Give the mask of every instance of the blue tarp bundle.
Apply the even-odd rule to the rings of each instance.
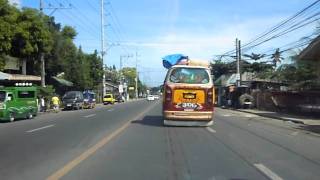
[[[174,65],[178,64],[181,60],[185,59],[189,59],[187,58],[189,57],[182,54],[171,54],[173,55],[168,55],[162,58],[163,62],[163,66],[168,69]]]

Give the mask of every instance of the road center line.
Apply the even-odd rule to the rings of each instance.
[[[111,134],[107,135],[96,144],[91,147],[77,157],[70,161],[65,165],[47,178],[47,180],[56,180],[61,178],[73,169],[83,161],[85,160],[92,155],[98,150],[104,146],[128,127],[134,119],[135,120],[136,120],[140,118],[149,111],[157,105],[159,103],[156,103],[151,106],[150,106],[142,112],[135,117],[130,120],[123,125],[119,128],[113,132]]]
[[[42,127],[34,129],[27,131],[25,132],[29,133],[33,132],[44,129],[49,128],[54,126],[54,124],[50,124],[52,125],[49,125]]]
[[[87,118],[92,117],[96,115],[97,114],[91,114],[83,117]]]
[[[216,133],[216,131],[210,127],[206,127],[207,130],[212,133]]]
[[[115,110],[113,108],[108,110],[110,112]]]
[[[232,115],[228,114],[225,114],[222,116],[226,117],[230,117]]]
[[[258,169],[272,180],[284,180],[268,168],[262,164],[254,164],[255,167],[258,168]]]

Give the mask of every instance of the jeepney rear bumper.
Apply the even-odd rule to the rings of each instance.
[[[163,115],[164,119],[169,120],[173,120],[180,121],[178,120],[187,121],[212,121],[214,113],[213,111],[163,111]]]

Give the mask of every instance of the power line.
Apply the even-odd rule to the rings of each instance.
[[[318,3],[320,2],[320,0],[317,0],[311,4],[297,13],[285,20],[281,22],[275,26],[271,28],[272,29],[268,31],[263,33],[249,42],[243,45],[243,48],[247,47],[248,45],[252,44],[257,41],[276,31],[280,29],[282,27],[289,24],[289,23],[297,18],[302,15],[305,14],[306,11],[313,7]],[[233,54],[235,51],[235,49],[232,50],[227,52],[222,55],[226,55]]]
[[[93,26],[89,26],[90,28],[94,27],[98,30],[100,29],[98,25],[91,22],[93,21],[90,19],[84,14],[80,10],[75,4],[70,3],[70,1],[68,0],[63,0],[68,3],[73,7],[74,7],[74,9],[78,12],[77,15],[78,13],[81,17],[78,19],[84,22],[84,24],[87,24],[88,22]],[[85,19],[86,21],[83,20]]]
[[[111,10],[105,10],[110,14],[107,14],[111,17],[111,21],[113,22],[111,26],[111,31],[112,29],[113,33],[116,37],[120,43],[120,45],[120,46],[125,53],[128,53],[128,47],[121,44],[121,42],[124,42],[127,37],[123,30],[123,26],[122,26],[114,8],[111,2],[109,0],[108,4],[110,8],[109,9]]]
[[[305,23],[298,26],[297,27],[298,23],[293,26],[289,29],[287,29],[281,32],[280,33],[269,38],[254,45],[244,48],[243,51],[246,51],[253,48],[258,46],[273,39],[277,38],[294,31],[301,28],[314,22],[320,20],[320,18],[316,18],[318,19],[315,19]],[[320,14],[319,12],[318,15]]]

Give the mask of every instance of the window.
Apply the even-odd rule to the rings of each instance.
[[[104,98],[111,98],[111,95],[105,95]]]
[[[34,98],[35,96],[35,91],[18,91],[18,98]]]
[[[177,68],[173,69],[169,77],[170,82],[177,83],[200,84],[205,84],[209,83],[209,76],[207,71],[203,68],[186,68],[182,67],[184,68]]]
[[[4,91],[0,91],[0,102],[1,102],[5,101],[6,96],[6,92]]]
[[[78,93],[74,92],[70,91],[72,92],[67,92],[64,96],[63,98],[66,99],[75,99],[77,94]]]

